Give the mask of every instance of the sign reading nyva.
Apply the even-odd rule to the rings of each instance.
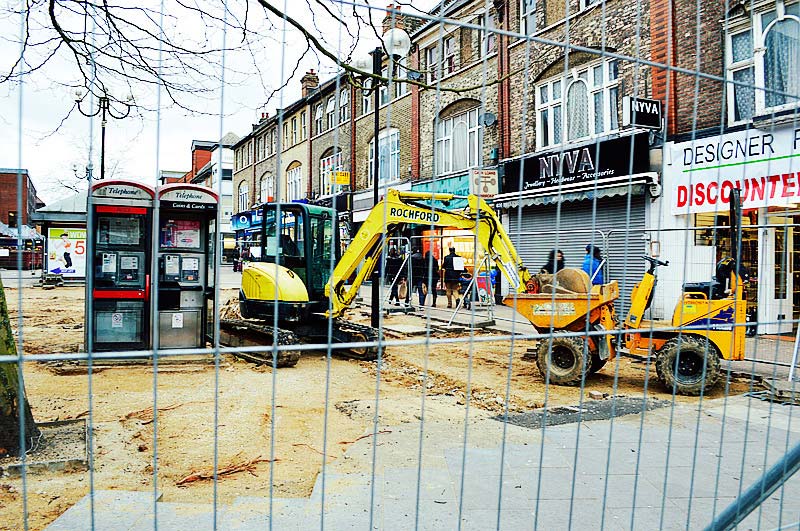
[[[652,99],[640,98],[625,96],[623,99],[623,126],[634,125],[632,126],[654,129],[661,129],[662,125],[662,108],[661,101]]]

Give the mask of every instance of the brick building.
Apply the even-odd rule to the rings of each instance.
[[[26,169],[16,170],[18,169],[1,168],[0,173],[0,195],[3,199],[0,203],[0,221],[12,228],[22,225],[31,225],[31,214],[44,204],[37,196],[36,190]],[[19,210],[17,198],[22,196],[22,211]],[[21,173],[22,189],[19,189],[18,173]]]
[[[541,2],[504,2],[497,13],[497,24],[505,30],[530,38],[501,37],[498,62],[499,90],[499,146],[503,193],[495,198],[495,206],[505,212],[505,221],[526,264],[543,264],[551,248],[562,249],[568,266],[580,267],[587,243],[595,244],[607,253],[606,277],[619,280],[624,302],[640,276],[640,268],[628,266],[626,256],[646,253],[642,235],[660,191],[659,174],[660,147],[646,131],[623,125],[623,97],[651,97],[651,71],[639,61],[650,57],[649,2],[573,0],[545,0]]]
[[[664,147],[664,192],[657,219],[661,227],[674,230],[657,235],[664,253],[684,259],[686,266],[685,279],[682,265],[662,271],[654,305],[664,313],[674,307],[683,281],[709,281],[718,260],[731,253],[726,231],[717,231],[710,227],[728,225],[730,190],[740,188],[744,212],[740,262],[751,278],[747,291],[749,314],[759,321],[758,333],[785,333],[793,331],[793,320],[800,318],[800,253],[793,234],[800,223],[800,120],[797,115],[800,108],[800,4],[796,1],[700,3],[683,0],[673,3],[654,0],[652,11],[653,27],[663,45],[655,55],[661,63],[693,72],[653,70],[654,92],[667,103],[667,141]]]
[[[352,104],[354,92],[346,76],[342,75],[331,79],[320,85],[316,74],[312,70],[305,75],[301,81],[305,91],[308,87],[308,99],[311,135],[309,164],[310,178],[310,192],[309,197],[315,201],[329,206],[333,205],[332,198],[338,191],[349,190],[350,184],[336,186],[332,173],[340,171],[352,172],[351,146],[353,121]]]

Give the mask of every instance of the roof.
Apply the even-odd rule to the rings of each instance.
[[[18,173],[27,174],[29,173],[27,169],[7,168],[0,168],[0,174],[14,174]]]
[[[71,222],[86,223],[86,192],[80,192],[60,200],[38,209],[31,214],[31,221]]]

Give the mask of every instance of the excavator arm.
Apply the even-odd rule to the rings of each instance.
[[[410,223],[440,227],[451,227],[474,232],[477,238],[494,262],[500,264],[500,269],[512,288],[521,294],[527,292],[531,275],[523,265],[511,241],[495,213],[482,198],[474,195],[467,196],[468,207],[459,211],[435,209],[430,203],[437,201],[446,202],[459,197],[452,194],[417,192],[403,192],[390,188],[384,199],[374,206],[358,232],[337,264],[324,290],[331,301],[330,316],[340,317],[352,303],[365,279],[371,275],[381,257],[381,251],[385,235],[390,235],[402,225]],[[363,261],[362,266],[351,285],[344,284]]]

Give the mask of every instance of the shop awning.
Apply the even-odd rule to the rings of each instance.
[[[553,189],[522,192],[516,192],[498,195],[493,198],[493,204],[495,208],[512,208],[554,204],[565,202],[590,200],[611,197],[628,195],[639,196],[644,195],[649,187],[658,183],[656,173],[648,173],[634,176],[624,182],[620,182],[575,190],[558,191]]]

